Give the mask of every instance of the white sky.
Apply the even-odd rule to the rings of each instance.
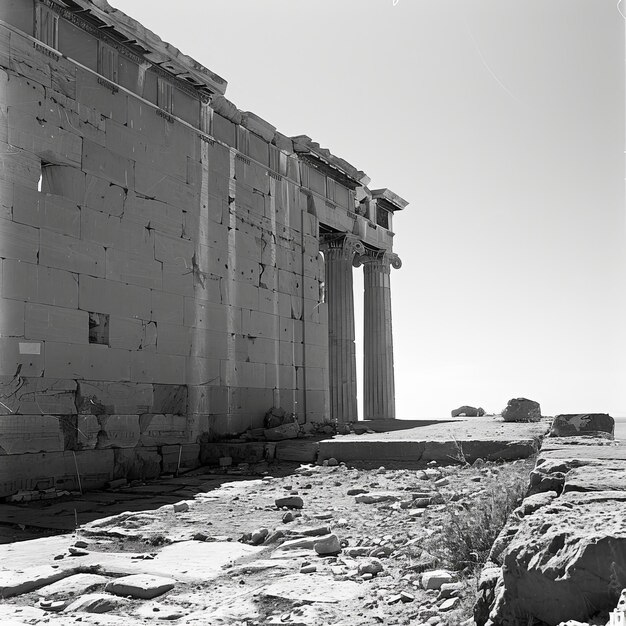
[[[626,415],[626,238],[624,202],[624,21],[612,0],[287,0],[115,0],[111,3],[230,82],[226,96],[241,109],[253,111],[289,135],[306,134],[372,177],[371,188],[388,187],[411,203],[395,220],[395,250],[403,259],[403,268],[392,273],[397,413],[400,418],[441,417],[460,404],[482,405],[488,412],[499,412],[511,397],[526,396],[541,402],[543,414],[591,411]]]

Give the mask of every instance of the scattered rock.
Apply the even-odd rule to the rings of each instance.
[[[485,411],[480,407],[476,408],[469,406],[462,406],[458,408],[451,411],[451,416],[454,417],[466,416],[467,417],[481,417],[485,415]]]
[[[463,588],[463,582],[451,582],[449,583],[443,583],[440,588],[440,591],[438,596],[438,600],[446,599],[459,596]]]
[[[445,600],[444,601],[440,606],[439,604],[439,610],[442,611],[448,611],[454,609],[458,603],[460,601],[458,597],[453,597]]]
[[[341,550],[341,545],[338,537],[334,533],[317,540],[314,544],[314,551],[321,556],[338,554]]]
[[[187,512],[189,509],[190,508],[188,503],[183,501],[183,502],[176,503],[172,505],[174,513]]]
[[[296,496],[290,495],[291,496],[280,497],[275,500],[275,504],[277,508],[302,509],[303,507],[303,500],[300,496]]]
[[[502,412],[502,416],[505,422],[538,422],[541,418],[541,412],[539,403],[525,398],[518,398],[509,400],[506,409]]]
[[[384,493],[363,493],[355,496],[355,501],[358,503],[371,504],[375,503],[393,501],[391,502],[400,500],[400,496],[396,494],[388,493]]]
[[[423,588],[428,590],[429,589],[439,590],[443,584],[453,582],[453,575],[449,572],[445,570],[434,570],[422,573],[421,583]]]
[[[363,488],[352,488],[347,491],[347,495],[350,496],[356,496],[356,495],[368,493],[368,490]]]
[[[313,573],[317,571],[317,566],[313,565],[306,565],[301,567],[300,572],[300,573],[304,574],[308,574]]]
[[[110,580],[104,576],[93,574],[80,573],[68,577],[54,583],[41,588],[37,590],[37,594],[42,598],[51,599],[74,598],[78,596],[92,591],[99,586],[103,586]]]
[[[289,511],[284,514],[282,518],[282,522],[286,524],[292,522],[295,518],[294,514],[290,511]]]
[[[110,582],[105,586],[105,590],[110,593],[121,596],[144,599],[150,599],[161,595],[173,589],[176,582],[172,579],[159,576],[154,576],[143,574],[135,574],[116,579]]]
[[[327,460],[327,465],[330,467],[338,466],[339,464],[338,460],[336,458],[332,457]]]
[[[66,613],[78,612],[95,613],[107,613],[123,606],[127,603],[122,599],[106,594],[88,594],[80,597],[67,606],[63,612]]]
[[[374,558],[370,558],[359,562],[358,569],[358,573],[361,575],[366,574],[370,574],[374,576],[383,571],[384,567],[380,560]]]
[[[612,438],[614,434],[614,429],[615,421],[609,414],[596,413],[594,414],[565,414],[557,415],[554,419],[548,437],[567,437],[583,435],[608,435]]]

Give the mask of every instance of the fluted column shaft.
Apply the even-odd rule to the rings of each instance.
[[[338,423],[345,423],[358,420],[357,395],[357,377],[355,347],[355,335],[352,263],[355,251],[364,249],[362,243],[345,237],[328,240],[323,247],[325,262],[326,299],[328,306],[329,348],[329,371],[331,418]]]
[[[364,267],[364,419],[395,419],[395,394],[390,279],[390,263],[399,268],[400,262],[396,255],[390,256],[385,254],[378,257],[362,260]]]

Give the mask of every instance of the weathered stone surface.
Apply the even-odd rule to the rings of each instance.
[[[63,612],[66,613],[81,612],[101,614],[109,612],[124,606],[128,603],[121,598],[117,598],[111,595],[105,594],[87,594],[78,598],[66,607]]]
[[[153,576],[142,574],[137,574],[119,578],[109,582],[105,587],[106,592],[125,597],[129,596],[134,598],[149,599],[162,595],[173,589],[176,583],[173,579],[157,576]]]
[[[328,555],[336,554],[341,551],[341,547],[339,539],[336,534],[332,534],[322,537],[314,543],[314,548],[315,552],[321,556]]]
[[[503,556],[503,587],[490,616],[494,624],[518,623],[533,618],[553,625],[571,619],[586,619],[600,610],[613,608],[617,598],[611,590],[616,566],[621,568],[626,559],[626,528],[623,522],[626,517],[626,492],[604,491],[584,493],[567,493],[524,519]]]
[[[439,590],[443,584],[453,582],[454,576],[449,572],[445,570],[435,570],[422,573],[421,582],[423,589],[430,589]]]
[[[536,422],[541,420],[541,414],[540,405],[535,401],[524,398],[510,399],[502,415],[505,422]]]
[[[287,461],[305,463],[314,463],[317,459],[319,448],[319,442],[315,441],[309,441],[301,439],[293,441],[286,440],[276,443],[275,453],[276,459],[280,461]]]
[[[485,415],[485,411],[480,407],[477,408],[465,405],[451,411],[451,416],[454,417],[466,416],[467,417],[481,417]]]
[[[276,507],[281,508],[283,507],[293,509],[300,509],[304,506],[303,499],[299,496],[286,496],[275,499],[275,503]]]
[[[572,436],[606,434],[612,437],[614,432],[615,425],[615,421],[609,414],[596,413],[591,414],[565,414],[557,415],[554,419],[549,434],[550,437],[568,437]]]
[[[359,595],[361,588],[359,584],[351,581],[334,580],[328,577],[302,574],[294,574],[283,578],[279,581],[261,590],[262,595],[309,602],[318,602],[333,603],[353,599]]]
[[[598,462],[597,464],[587,465],[569,470],[565,475],[564,480],[563,492],[615,491],[626,491],[626,462],[608,461],[604,463]]]
[[[295,422],[284,424],[274,428],[264,429],[264,435],[267,441],[279,441],[297,438],[299,433],[299,425]]]
[[[109,580],[107,577],[96,574],[90,574],[80,573],[68,577],[49,585],[44,586],[36,592],[41,597],[49,599],[58,599],[76,597],[91,591],[100,586],[104,586]]]

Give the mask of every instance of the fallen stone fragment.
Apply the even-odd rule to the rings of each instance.
[[[70,601],[68,600],[45,600],[41,599],[39,603],[39,607],[47,611],[55,612],[59,612],[66,608]]]
[[[401,595],[401,601],[404,603],[412,602],[415,600],[415,596],[412,594],[403,591],[400,595]]]
[[[43,598],[52,599],[73,598],[91,591],[100,586],[104,586],[109,580],[107,577],[95,574],[85,574],[79,573],[66,578],[41,588],[37,591],[37,595]]]
[[[374,548],[369,552],[369,556],[374,557],[387,557],[393,552],[393,548],[389,546],[379,546]]]
[[[538,422],[541,418],[541,412],[539,403],[525,398],[510,399],[506,408],[502,413],[502,417],[505,422]]]
[[[332,457],[327,460],[326,464],[330,467],[338,466],[339,465],[339,461],[336,458]]]
[[[434,482],[435,487],[441,487],[449,485],[449,479],[445,477],[437,480]]]
[[[251,545],[257,546],[264,542],[269,534],[269,529],[263,528],[252,533],[250,541]]]
[[[282,518],[282,522],[286,524],[292,522],[295,518],[294,514],[290,511],[289,511],[284,514]]]
[[[383,571],[384,567],[380,560],[373,558],[368,559],[360,562],[358,566],[358,572],[360,575],[367,574],[375,575]]]
[[[275,499],[275,504],[277,508],[302,509],[304,504],[303,499],[299,496],[286,496]]]
[[[333,533],[322,538],[318,540],[314,543],[314,548],[315,552],[321,556],[328,555],[333,555],[338,553],[341,551],[341,547],[339,539],[336,534]]]
[[[79,548],[73,546],[69,546],[68,550],[71,556],[79,557],[82,556],[86,556],[90,554],[89,551]]]
[[[363,488],[352,488],[347,491],[347,495],[350,496],[355,496],[361,494],[368,493],[368,490]]]
[[[481,417],[485,415],[485,411],[480,407],[476,408],[471,406],[467,406],[465,405],[451,411],[451,417],[458,417],[462,416],[469,417]]]
[[[557,415],[554,419],[548,437],[569,437],[583,435],[607,435],[612,439],[614,432],[615,420],[608,414],[597,413],[593,414],[565,414]]]
[[[423,588],[428,590],[429,589],[439,590],[443,584],[453,582],[453,575],[449,572],[445,570],[434,570],[426,572],[422,573],[421,583]]]
[[[459,596],[463,588],[463,582],[451,582],[449,583],[445,583],[441,585],[440,590],[438,597],[438,600],[441,600]]]
[[[313,549],[315,543],[318,539],[311,537],[303,537],[285,541],[278,548],[278,550],[294,550],[309,549]]]
[[[373,548],[370,546],[359,546],[357,547],[349,547],[344,549],[344,555],[351,557],[360,557],[367,556]]]
[[[125,600],[106,594],[88,594],[80,597],[66,607],[62,613],[82,612],[91,613],[106,613],[117,609],[127,604]]]
[[[402,595],[400,594],[395,594],[389,597],[388,597],[386,601],[388,605],[396,604],[402,600]]]
[[[358,503],[370,504],[382,502],[392,502],[400,500],[400,497],[396,494],[380,492],[378,493],[366,493],[360,494],[355,497],[355,501]]]
[[[300,572],[300,573],[304,574],[308,574],[313,573],[317,571],[317,566],[313,565],[308,565],[301,567]]]
[[[174,513],[187,512],[189,509],[190,508],[188,503],[183,501],[183,502],[176,503],[172,505]]]
[[[105,586],[105,590],[110,593],[124,597],[128,596],[141,599],[150,599],[162,595],[174,588],[176,582],[172,579],[159,576],[154,576],[143,574],[136,574],[116,579],[110,582]]]
[[[439,604],[439,610],[442,611],[448,611],[454,609],[460,600],[458,597],[454,597],[444,600],[440,606]]]

